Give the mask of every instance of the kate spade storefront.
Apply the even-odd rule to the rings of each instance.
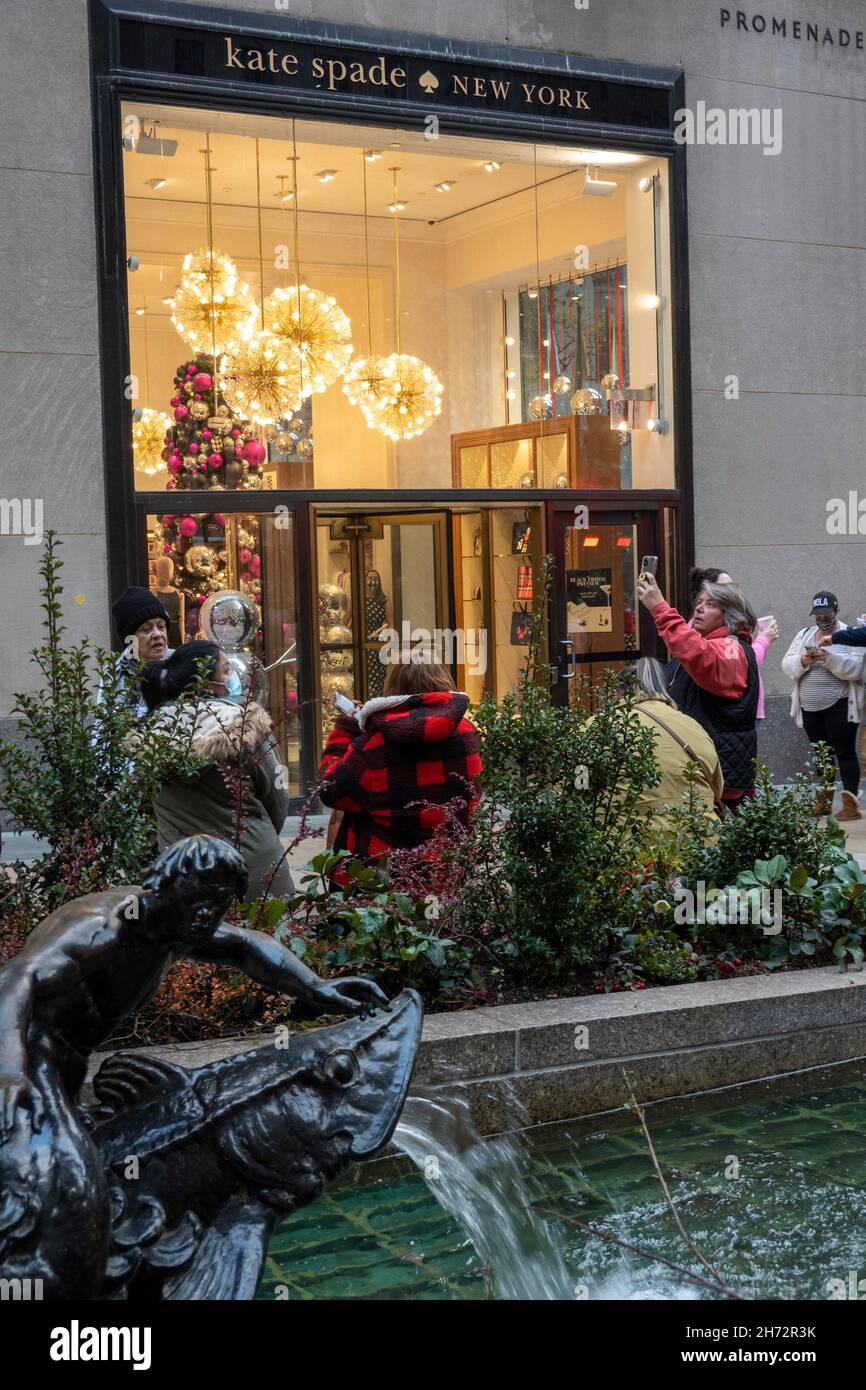
[[[211,10],[204,22],[176,5],[95,0],[91,10],[96,114],[106,475],[111,591],[147,581],[175,615],[175,641],[196,636],[206,598],[227,588],[247,595],[253,617],[245,648],[266,666],[266,694],[300,798],[312,779],[335,691],[366,698],[381,692],[383,647],[436,634],[469,696],[508,689],[519,671],[543,554],[556,559],[547,638],[561,700],[577,688],[573,677],[654,649],[634,594],[640,554],[658,553],[663,584],[674,595],[691,548],[684,161],[673,135],[679,75],[551,54],[456,44]]]

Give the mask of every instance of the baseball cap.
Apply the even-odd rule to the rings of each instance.
[[[835,595],[830,591],[819,591],[814,596],[812,602],[811,609],[813,613],[822,614],[830,613],[838,608],[838,601]]]

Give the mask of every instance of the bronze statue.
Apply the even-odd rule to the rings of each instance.
[[[234,898],[244,898],[246,874],[241,857],[226,841],[195,835],[172,846],[158,858],[142,886],[92,894],[61,907],[34,930],[21,952],[0,969],[0,1277],[41,1279],[44,1298],[251,1298],[255,1293],[274,1219],[313,1199],[339,1171],[385,1144],[394,1130],[410,1080],[421,1024],[420,1000],[409,991],[390,1004],[374,982],[358,978],[323,981],[274,938],[221,921]],[[234,966],[268,988],[301,997],[326,1012],[355,1014],[349,1022],[263,1046],[194,1071],[133,1054],[118,1053],[103,1064],[93,1082],[99,1106],[88,1112],[79,1102],[89,1057],[123,1020],[155,995],[169,966],[183,957]]]

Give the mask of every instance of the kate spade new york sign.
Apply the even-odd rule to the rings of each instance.
[[[417,105],[426,113],[452,109],[531,114],[595,123],[668,129],[671,123],[669,91],[664,87],[586,77],[577,72],[501,67],[460,58],[317,43],[311,40],[266,39],[211,29],[145,23],[137,18],[122,18],[119,26],[121,67],[178,77],[201,78],[341,98],[369,98]]]

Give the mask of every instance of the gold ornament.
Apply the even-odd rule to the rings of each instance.
[[[548,393],[533,397],[529,405],[529,412],[531,419],[538,420],[551,417],[553,412],[553,404],[551,395]]]
[[[407,439],[418,436],[425,431],[440,412],[443,386],[430,367],[418,358],[400,353],[395,353],[382,360],[383,385],[379,403],[375,406],[361,406],[368,424],[393,440]]]
[[[556,377],[553,383],[553,392],[558,395],[571,391],[572,387],[572,381],[568,376],[563,374]]]
[[[227,402],[238,414],[258,425],[271,425],[298,406],[300,399],[300,373],[297,360],[287,351],[283,342],[267,329],[262,329],[224,356],[221,365],[221,386]]]
[[[191,290],[202,303],[209,303],[212,293],[215,300],[224,301],[234,294],[239,282],[238,268],[229,256],[211,248],[201,248],[187,254],[182,264],[181,286]]]
[[[135,468],[146,475],[153,476],[166,468],[166,463],[161,457],[165,444],[165,435],[171,428],[171,421],[165,413],[144,407],[141,411],[140,418],[132,424],[133,455]]]
[[[193,418],[200,421],[206,419],[209,413],[210,406],[204,401],[197,401],[192,403],[189,409]]]
[[[265,321],[282,346],[296,362],[301,384],[301,399],[325,390],[346,371],[353,351],[350,320],[333,297],[302,284],[276,289],[265,301]]]
[[[191,547],[186,553],[185,560],[188,567],[197,575],[201,577],[211,576],[215,571],[217,563],[216,557],[212,549],[207,545],[199,545]]]
[[[215,292],[213,298],[200,299],[197,289],[182,281],[171,303],[171,320],[180,335],[194,352],[219,355],[237,346],[254,331],[259,311],[246,284],[238,283],[230,294],[219,295]]]
[[[595,387],[586,387],[576,390],[571,399],[572,409],[576,415],[587,416],[600,414],[602,410],[603,400],[601,393]]]

